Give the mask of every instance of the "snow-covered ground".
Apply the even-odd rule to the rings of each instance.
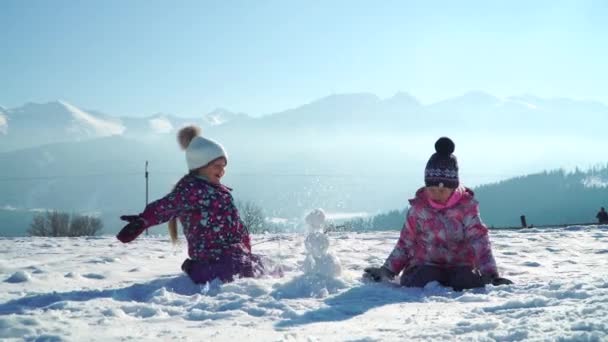
[[[501,272],[517,284],[458,292],[430,283],[425,289],[410,289],[384,284],[366,284],[361,281],[362,268],[381,264],[397,240],[398,232],[359,233],[335,233],[331,235],[331,249],[340,259],[343,268],[341,279],[329,279],[303,274],[302,265],[305,258],[304,235],[254,235],[255,252],[263,254],[285,269],[284,276],[237,280],[229,284],[194,285],[178,268],[185,256],[185,245],[173,247],[166,237],[143,237],[125,246],[109,236],[93,238],[0,238],[0,340],[65,341],[157,340],[228,341],[361,341],[450,340],[511,341],[523,340],[608,341],[608,225],[512,231],[491,231],[493,248]]]

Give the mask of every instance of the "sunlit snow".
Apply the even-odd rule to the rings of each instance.
[[[0,340],[100,341],[117,340],[158,340],[233,341],[237,338],[259,341],[349,341],[460,340],[505,341],[544,340],[599,341],[608,339],[608,226],[559,228],[491,231],[494,253],[502,275],[513,280],[516,284],[457,292],[432,282],[423,289],[404,288],[391,284],[364,283],[361,278],[363,268],[370,265],[380,265],[393,247],[399,232],[330,233],[331,249],[341,260],[342,274],[334,278],[312,277],[304,273],[303,264],[306,257],[305,234],[253,235],[254,252],[264,254],[268,265],[280,266],[285,274],[252,279],[240,279],[228,284],[195,285],[178,268],[187,253],[185,243],[174,248],[165,236],[143,237],[125,246],[111,236],[84,238],[0,238]]]

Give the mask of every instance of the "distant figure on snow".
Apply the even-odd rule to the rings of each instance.
[[[453,287],[457,291],[464,289],[482,287],[487,284],[513,284],[509,279],[500,278],[492,252],[487,228],[480,219],[477,202],[472,191],[459,184],[457,158],[452,154],[456,147],[451,139],[443,137],[435,142],[435,152],[428,161],[425,170],[425,186],[417,191],[414,199],[410,200],[410,208],[407,214],[405,223],[395,247],[381,267],[370,267],[365,269],[364,277],[374,281],[391,280],[403,270],[400,280],[400,284],[407,287],[424,287],[428,282],[436,281],[445,286]]]
[[[149,227],[172,220],[170,226],[176,227],[175,217],[180,220],[188,245],[189,258],[183,262],[182,269],[196,283],[204,283],[217,278],[224,282],[232,281],[235,276],[252,277],[263,270],[258,257],[251,253],[250,236],[240,217],[231,194],[231,189],[221,184],[220,180],[224,176],[227,163],[227,155],[222,145],[210,139],[201,137],[199,127],[189,126],[179,130],[178,141],[185,152],[189,173],[180,179],[173,190],[164,197],[147,205],[144,211],[137,215],[124,215],[121,219],[130,222],[118,233],[117,238],[124,243],[132,241]]]
[[[604,207],[601,207],[600,211],[597,213],[596,218],[598,219],[598,223],[601,224],[608,224],[608,213],[606,212]]]
[[[304,263],[304,273],[310,275],[318,275],[329,278],[334,278],[340,276],[342,269],[340,261],[334,254],[329,251],[329,238],[324,232],[325,220],[326,218],[323,209],[316,209],[307,215],[305,220],[309,228],[309,232],[305,240],[305,245],[307,253]]]

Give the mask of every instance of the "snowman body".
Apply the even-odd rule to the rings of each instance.
[[[330,278],[340,277],[342,269],[340,261],[335,254],[329,251],[330,243],[328,236],[323,231],[323,227],[325,223],[325,217],[324,212],[320,209],[316,209],[305,218],[309,226],[309,232],[305,240],[305,246],[307,253],[303,266],[305,274],[312,274]]]

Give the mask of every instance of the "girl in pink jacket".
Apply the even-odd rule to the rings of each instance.
[[[184,261],[182,268],[195,283],[204,283],[217,278],[225,282],[233,280],[235,276],[248,277],[254,276],[254,270],[261,269],[258,258],[252,255],[249,233],[241,220],[229,188],[219,182],[224,175],[227,162],[227,155],[223,147],[215,141],[201,137],[197,127],[189,126],[180,130],[178,137],[181,146],[186,152],[186,159],[190,172],[178,182],[172,192],[147,206],[143,212],[138,215],[127,215],[120,218],[129,222],[116,236],[124,244],[133,240],[149,227],[177,218],[180,220],[188,245],[189,258]]]
[[[392,279],[403,270],[400,282],[405,287],[424,287],[428,282],[436,281],[443,285],[452,287],[456,290],[481,287],[488,283],[499,284],[510,284],[509,280],[500,278],[492,252],[487,229],[479,217],[478,203],[474,198],[473,192],[459,184],[457,159],[453,154],[456,145],[449,138],[441,137],[435,144],[436,153],[431,156],[425,168],[425,186],[417,191],[414,199],[410,200],[410,207],[399,240],[382,267],[373,267],[365,269],[365,277],[376,281]]]

